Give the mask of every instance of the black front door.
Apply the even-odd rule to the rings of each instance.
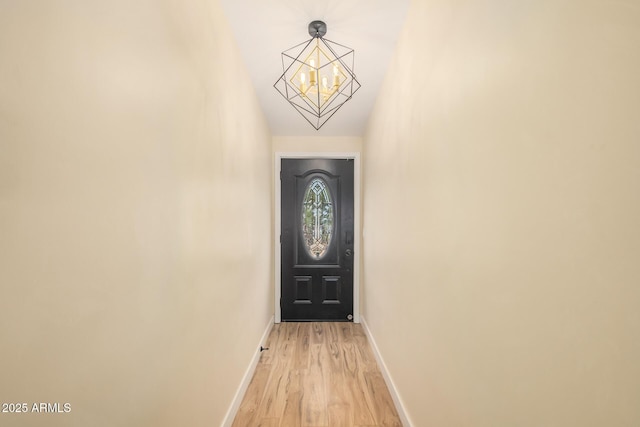
[[[282,321],[307,321],[318,320],[351,321],[353,317],[354,179],[354,159],[282,159],[281,170],[281,315]]]

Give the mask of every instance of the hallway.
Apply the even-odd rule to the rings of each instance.
[[[274,325],[261,358],[234,422],[233,427],[266,426],[333,426],[402,426],[400,420],[361,325],[352,323],[311,322],[307,323],[282,323]]]
[[[222,0],[184,1],[7,1],[0,1],[0,344],[2,427],[215,427],[284,425],[291,427],[399,425],[422,427],[640,426],[640,5],[640,1],[360,0],[335,2]],[[363,324],[276,324],[282,310],[281,198],[282,158],[359,158],[355,169],[353,231],[327,225],[324,239],[353,244],[340,253],[353,258],[353,316]],[[307,38],[307,24],[316,18],[328,23],[330,39],[355,49],[355,70],[361,89],[318,131],[272,86],[283,74],[282,51]],[[70,413],[9,413],[36,403],[70,404]],[[309,294],[314,273],[298,275]],[[299,222],[303,205],[299,199],[295,210]],[[398,35],[385,36],[393,24]]]

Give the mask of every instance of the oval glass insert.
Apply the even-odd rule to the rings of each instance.
[[[334,209],[332,200],[326,182],[319,178],[314,178],[308,185],[302,201],[302,232],[305,245],[309,253],[314,257],[319,259],[325,255],[329,246],[333,232],[334,218]]]

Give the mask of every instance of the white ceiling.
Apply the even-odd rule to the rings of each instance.
[[[398,35],[403,24],[409,0],[220,0],[246,64],[260,102],[274,136],[362,136],[369,116],[395,47]],[[311,38],[307,29],[309,22],[322,19],[327,25],[326,39],[345,45],[355,50],[355,73],[362,86],[318,132],[272,87],[282,73],[281,53],[286,50]]]

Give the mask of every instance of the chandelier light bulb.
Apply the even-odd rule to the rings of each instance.
[[[300,91],[303,96],[304,96],[307,90],[306,83],[306,76],[304,72],[303,71],[300,75]]]
[[[328,87],[328,77],[323,75],[322,80],[322,97],[325,102],[328,100],[331,94]]]
[[[315,68],[315,61],[312,57],[309,61],[310,67],[309,71],[310,77],[310,84],[311,86],[315,86],[317,82],[317,72]]]

